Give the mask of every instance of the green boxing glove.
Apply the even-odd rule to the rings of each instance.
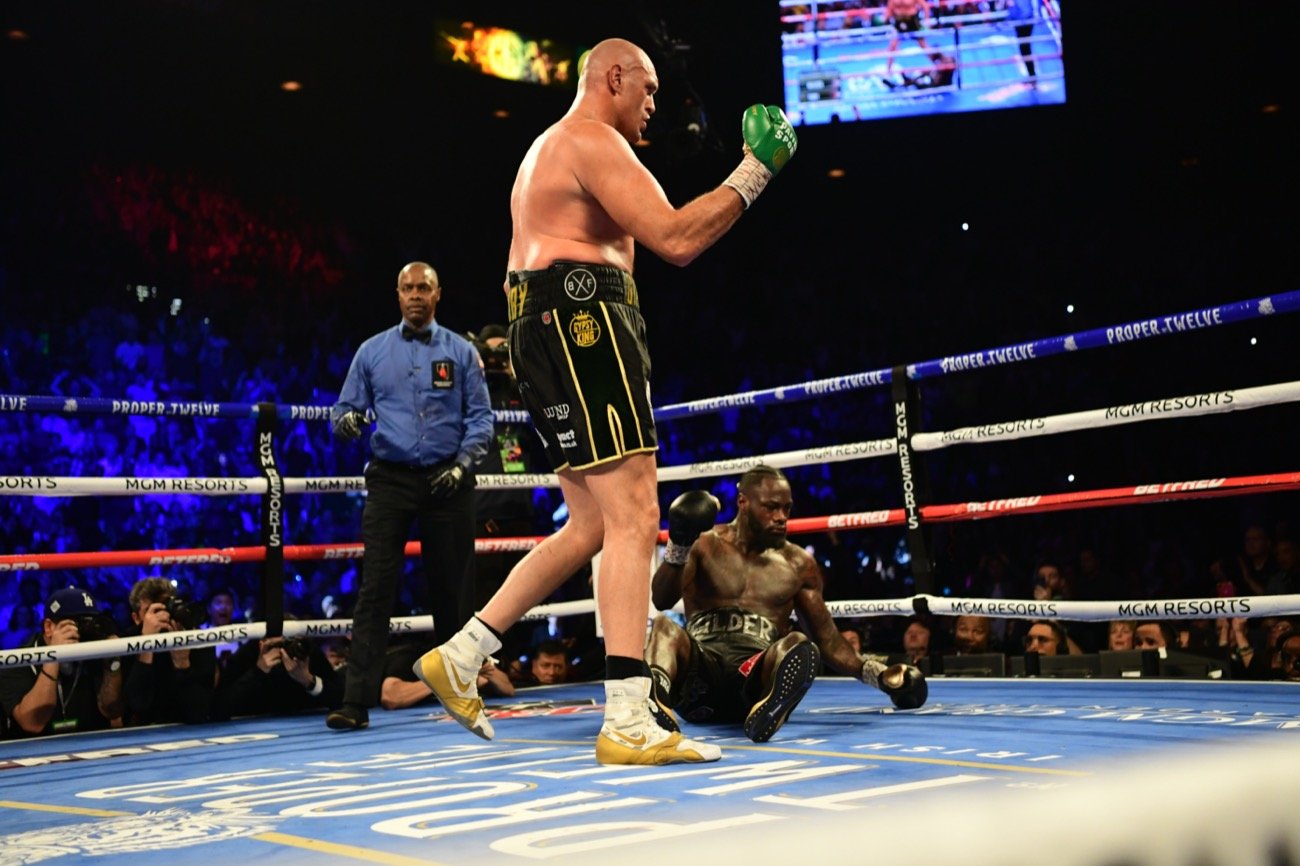
[[[786,164],[797,148],[797,134],[780,107],[755,104],[746,109],[742,118],[742,133],[744,141],[744,156],[741,163],[723,183],[740,194],[747,210],[775,174]]]

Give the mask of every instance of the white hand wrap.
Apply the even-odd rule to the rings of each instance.
[[[686,563],[691,545],[679,545],[675,543],[670,539],[666,546],[664,556],[664,562],[672,565],[681,566]]]
[[[863,663],[860,679],[864,684],[874,687],[879,688],[879,682],[880,674],[887,669],[886,665],[865,655],[859,656]]]
[[[741,197],[747,210],[773,177],[773,173],[755,157],[746,145],[742,161],[727,179],[723,181],[723,185],[733,188]]]

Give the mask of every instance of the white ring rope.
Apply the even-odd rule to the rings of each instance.
[[[267,493],[267,480],[259,477],[236,478],[186,477],[140,478],[106,478],[67,476],[0,476],[0,495],[24,495],[48,497],[134,495],[257,495]],[[882,439],[746,457],[660,468],[658,472],[660,482],[728,475],[763,463],[781,468],[885,456],[896,453],[896,440]],[[284,493],[347,493],[364,491],[364,476],[351,476],[338,478],[282,478]],[[556,474],[480,474],[476,479],[478,489],[489,490],[560,486]]]
[[[1148,421],[1211,415],[1300,401],[1300,381],[1238,389],[1232,389],[1139,402],[1050,416],[1026,418],[940,431],[915,433],[910,440],[915,451],[934,451],[956,444],[1005,441]],[[267,481],[260,477],[238,478],[100,478],[49,476],[0,476],[0,495],[63,496],[168,494],[183,495],[257,495],[266,493]],[[760,464],[784,468],[895,455],[898,443],[891,438],[658,468],[658,481],[664,482],[721,476],[741,472]],[[365,491],[363,476],[334,478],[283,478],[284,493],[345,493]],[[487,490],[559,486],[557,477],[552,473],[478,475],[477,487]]]
[[[1233,390],[1227,390],[1140,402],[1051,416],[980,425],[945,431],[917,433],[912,436],[912,447],[918,451],[938,450],[955,444],[1006,441],[1060,433],[1117,426],[1145,421],[1216,414],[1300,401],[1300,381]]]
[[[259,640],[266,636],[266,622],[239,623],[213,628],[171,632],[142,636],[121,637],[82,643],[17,648],[0,650],[0,668],[131,655],[215,646],[226,643]],[[283,637],[323,637],[346,634],[351,631],[352,619],[303,621],[286,619],[283,623]],[[434,618],[430,615],[406,617],[394,617],[389,620],[390,633],[406,633],[432,631]]]
[[[826,607],[833,617],[910,616],[922,608],[937,616],[975,615],[996,618],[1095,621],[1147,619],[1176,620],[1243,617],[1288,616],[1300,614],[1300,594],[1183,599],[1092,601],[1074,601],[1015,599],[959,598],[920,594],[912,597],[868,600],[826,601]],[[0,669],[56,662],[69,662],[145,653],[209,647],[232,642],[259,640],[266,636],[266,624],[260,622],[62,645],[0,649]],[[351,631],[352,619],[283,621],[283,636],[316,638],[345,635]],[[580,600],[540,605],[529,610],[519,621],[524,622],[597,612],[595,599]],[[389,622],[390,633],[428,632],[433,630],[433,616],[393,617]],[[681,602],[673,610],[681,611]],[[650,618],[658,612],[650,609]]]

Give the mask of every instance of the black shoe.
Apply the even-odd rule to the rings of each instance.
[[[329,713],[326,718],[326,724],[330,729],[339,730],[356,730],[368,728],[368,710],[362,706],[350,704],[345,704],[342,708]]]
[[[744,732],[753,742],[766,742],[780,729],[814,681],[821,667],[820,651],[817,646],[809,641],[802,641],[789,651],[777,666],[769,693],[752,708],[744,723]]]

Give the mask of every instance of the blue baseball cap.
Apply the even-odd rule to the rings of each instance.
[[[88,615],[94,615],[100,612],[93,597],[85,590],[75,587],[68,587],[54,592],[45,603],[45,618],[57,621],[74,617]]]

